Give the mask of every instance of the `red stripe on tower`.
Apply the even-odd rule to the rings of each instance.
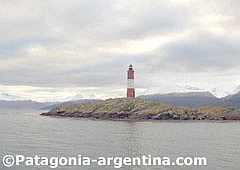
[[[134,81],[134,73],[133,66],[131,65],[129,65],[129,68],[127,72],[127,98],[135,98],[135,94]]]

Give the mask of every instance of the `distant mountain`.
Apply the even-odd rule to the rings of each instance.
[[[0,109],[40,109],[49,105],[55,104],[50,102],[45,102],[43,103],[30,100],[11,100],[13,101],[7,100],[0,100]]]
[[[232,95],[230,95],[220,99],[217,103],[217,105],[227,106],[229,107],[240,108],[240,92],[237,93]]]
[[[148,101],[160,102],[165,103],[176,106],[178,106],[195,107],[193,108],[204,106],[218,106],[240,108],[240,92],[237,93],[223,98],[218,98],[211,93],[206,91],[204,92],[199,91],[197,92],[183,92],[179,93],[157,94],[152,94],[139,96],[138,98]],[[65,102],[59,103],[61,102],[38,102],[30,100],[9,100],[17,97],[3,93],[1,93],[0,96],[3,96],[8,98],[8,100],[1,100],[0,98],[0,109],[5,109],[3,108],[9,109],[13,108],[14,109],[35,109],[50,110],[57,107],[76,107],[84,103],[94,103],[102,100],[90,99],[86,99],[72,100]]]
[[[98,101],[100,101],[101,100],[87,99],[80,99],[80,100],[64,102],[63,103],[57,102],[38,102],[30,100],[0,100],[0,109],[37,109],[46,110],[50,110],[56,107],[61,106],[67,107],[68,106],[73,106],[73,107],[80,104],[86,103],[90,103]]]
[[[185,106],[194,107],[198,107],[206,105],[210,105],[215,103],[218,102],[219,99],[209,92],[189,92],[187,93],[178,93],[160,94],[155,94],[139,96],[139,98],[146,100],[160,102],[162,102],[177,106]]]

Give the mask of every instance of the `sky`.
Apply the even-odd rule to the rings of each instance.
[[[126,72],[129,64],[133,64],[136,76],[135,84],[137,96],[152,93],[162,93],[196,91],[209,91],[218,97],[223,97],[236,91],[240,84],[240,0],[121,0],[52,0],[47,1],[35,0],[0,0],[0,100],[20,100],[53,101],[62,101],[86,98],[104,98],[122,97],[126,95]]]

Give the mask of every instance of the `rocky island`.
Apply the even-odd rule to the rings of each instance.
[[[240,120],[240,111],[237,109],[229,107],[217,106],[204,106],[197,108],[185,107],[175,106],[163,103],[157,102],[152,102],[137,98],[135,99],[121,98],[116,99],[109,99],[102,101],[91,102],[72,105],[64,105],[64,104],[57,106],[48,112],[40,114],[46,116],[59,116],[63,117],[86,118],[92,119],[111,120],[132,120],[136,121],[143,120]]]

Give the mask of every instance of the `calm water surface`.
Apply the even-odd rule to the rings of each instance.
[[[202,167],[124,167],[123,170],[142,169],[179,169],[226,170],[240,170],[240,122],[223,123],[205,122],[123,122],[101,121],[83,120],[79,119],[44,117],[38,115],[39,111],[1,111],[0,113],[0,151],[1,157],[6,154],[21,154],[31,156],[36,154],[44,156],[74,156],[80,154],[95,158],[99,156],[138,156],[144,154],[150,154],[154,156],[168,156],[174,158],[177,156],[204,156],[208,158],[208,166]],[[58,169],[98,169],[95,167],[82,168],[78,167],[62,167]],[[35,168],[17,167],[16,169],[37,169]],[[100,169],[115,169],[112,167],[101,167]],[[51,169],[42,167],[40,169]],[[0,169],[4,169],[1,164]]]

